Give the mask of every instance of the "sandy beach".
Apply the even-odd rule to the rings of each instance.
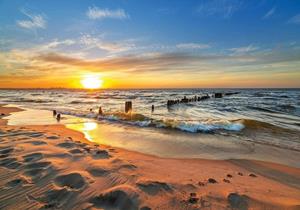
[[[115,209],[130,210],[139,209],[143,210],[152,209],[300,209],[300,169],[267,162],[246,160],[225,160],[183,159],[161,158],[94,143],[87,140],[82,133],[67,128],[63,125],[23,126],[8,126],[6,120],[0,118],[0,186],[0,209]],[[23,111],[17,108],[1,106],[0,110],[1,118],[14,112]]]

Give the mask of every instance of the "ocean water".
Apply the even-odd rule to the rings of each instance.
[[[196,135],[200,133],[222,136],[226,137],[231,136],[237,137],[241,141],[260,143],[293,150],[300,151],[300,89],[166,89],[144,90],[102,90],[96,91],[80,90],[58,89],[50,89],[46,90],[0,90],[0,104],[14,104],[26,108],[46,110],[56,110],[63,115],[71,115],[84,118],[88,118],[104,122],[114,123],[116,126],[125,124],[130,126],[139,127],[150,127],[155,129],[172,130]],[[238,94],[230,95],[226,95],[222,98],[216,98],[212,97],[207,100],[195,101],[177,104],[167,107],[167,100],[180,100],[185,96],[189,98],[208,95],[211,96],[216,92],[227,93],[238,92]],[[132,114],[124,115],[124,107],[125,101],[132,101],[133,105]],[[98,116],[98,110],[101,105],[104,116]],[[155,108],[154,112],[150,111],[153,104]]]

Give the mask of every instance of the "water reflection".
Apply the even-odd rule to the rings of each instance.
[[[89,132],[93,130],[97,129],[98,125],[97,123],[93,122],[85,122],[84,121],[83,126],[80,130],[84,133],[85,138],[89,140],[89,141],[93,141],[93,140]]]
[[[84,122],[83,125],[83,130],[86,131],[90,131],[96,129],[98,126],[98,124],[94,122]]]

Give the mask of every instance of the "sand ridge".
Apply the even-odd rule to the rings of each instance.
[[[119,209],[123,210],[174,209],[299,209],[300,201],[300,189],[295,186],[291,186],[277,179],[266,178],[257,168],[244,167],[243,162],[223,161],[196,159],[174,159],[160,158],[97,144],[87,141],[81,133],[67,129],[63,125],[40,126],[8,126],[3,123],[0,127],[0,209]],[[300,169],[291,169],[288,176],[298,174]],[[284,178],[284,173],[279,166],[273,167]],[[0,112],[7,109],[1,107]],[[270,166],[265,162],[263,166]]]

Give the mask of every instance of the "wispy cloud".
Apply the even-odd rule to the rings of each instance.
[[[263,17],[263,19],[267,19],[273,16],[276,10],[276,7],[274,7],[270,9]]]
[[[138,71],[143,72],[155,69],[158,70],[166,70],[167,67],[185,64],[198,60],[198,58],[194,56],[186,54],[178,53],[168,53],[164,54],[160,53],[149,54],[139,55],[130,55],[118,57],[89,60],[76,58],[56,53],[45,53],[47,54],[42,54],[32,59],[38,61],[42,61],[46,62],[79,67],[83,67],[90,70],[103,71],[107,70],[128,71]]]
[[[47,23],[43,16],[39,14],[38,15],[34,15],[29,13],[24,10],[21,10],[21,12],[29,19],[25,20],[18,20],[16,21],[17,25],[23,28],[29,29],[46,28],[46,25]]]
[[[288,21],[289,23],[300,24],[300,14],[298,14],[294,16]]]
[[[60,46],[69,46],[75,44],[75,41],[71,39],[67,39],[63,40],[54,39],[54,40],[45,45],[44,44],[44,49],[51,49],[56,48]]]
[[[203,3],[198,7],[197,11],[200,15],[207,16],[218,16],[224,18],[229,18],[236,12],[241,8],[242,4],[243,3],[239,0],[211,0]]]
[[[125,19],[129,18],[129,15],[122,9],[111,10],[106,8],[104,9],[100,8],[93,6],[95,7],[89,7],[88,11],[86,13],[87,17],[91,19],[103,19],[107,18],[118,19]]]
[[[179,43],[181,44],[177,44],[176,47],[180,49],[207,49],[211,47],[211,46],[207,44],[195,43]]]
[[[98,37],[93,36],[88,34],[87,34],[80,37],[79,42],[89,48],[97,48],[105,51],[112,52],[120,52],[129,50],[135,47],[135,45],[132,41],[132,40],[119,41],[111,42],[105,41]]]
[[[253,52],[259,49],[259,47],[251,45],[247,45],[249,46],[237,47],[239,48],[234,48],[228,49],[233,52],[234,55],[239,55],[246,54],[252,52]]]

